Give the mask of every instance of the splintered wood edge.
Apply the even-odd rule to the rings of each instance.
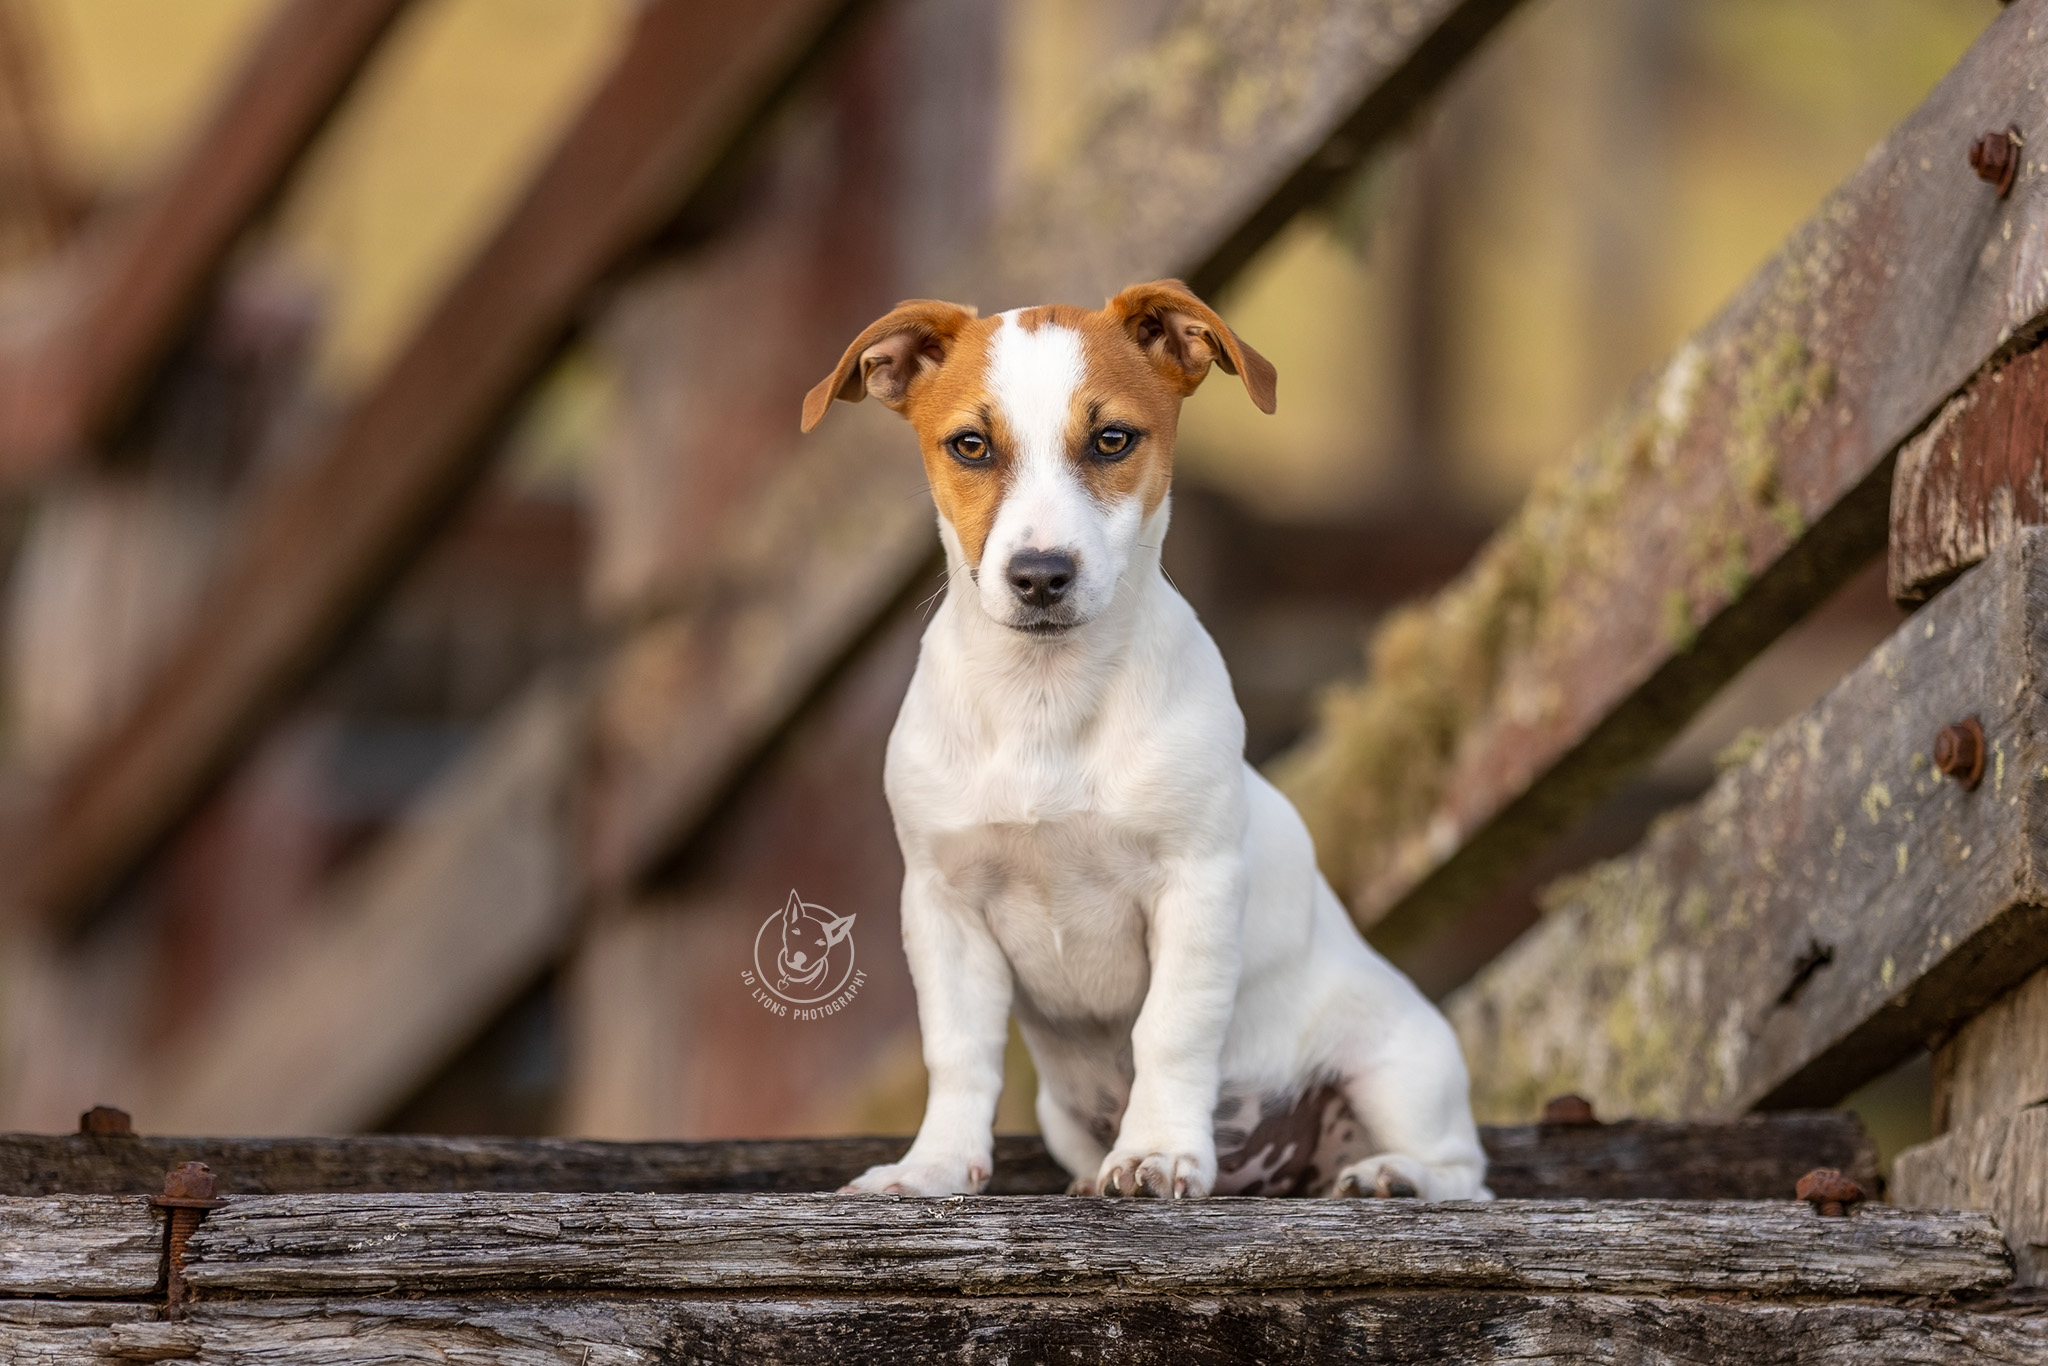
[[[39,1197],[0,1197],[0,1296],[116,1297],[150,1294],[158,1284],[164,1239],[162,1223],[141,1197],[56,1195]]]

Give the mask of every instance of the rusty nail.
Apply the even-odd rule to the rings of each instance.
[[[2001,131],[1988,131],[1975,140],[1969,151],[1969,165],[1981,179],[1995,186],[2001,199],[2008,195],[2015,181],[2019,169],[2024,141],[2016,124]]]
[[[112,1106],[97,1105],[81,1114],[78,1132],[82,1135],[131,1135],[133,1131],[132,1120],[127,1112]]]
[[[1933,757],[1935,766],[1945,775],[1956,780],[1967,790],[1974,790],[1981,780],[1985,763],[1985,749],[1983,729],[1978,717],[1972,716],[1960,722],[1943,727],[1935,739]]]
[[[205,1163],[185,1162],[166,1172],[162,1194],[149,1197],[150,1206],[166,1210],[165,1275],[167,1306],[173,1318],[181,1316],[186,1287],[182,1275],[189,1240],[209,1210],[219,1207],[223,1202],[217,1198],[217,1180]]]
[[[1573,1093],[1553,1098],[1546,1103],[1543,1109],[1541,1123],[1556,1126],[1590,1126],[1599,1124],[1590,1101]]]
[[[1862,1202],[1866,1197],[1862,1187],[1838,1170],[1830,1168],[1819,1168],[1811,1171],[1798,1180],[1795,1198],[1811,1203],[1817,1214],[1828,1217],[1843,1217],[1855,1205]]]

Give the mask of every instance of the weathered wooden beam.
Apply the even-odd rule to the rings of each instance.
[[[410,0],[294,0],[278,9],[206,123],[161,179],[109,224],[82,264],[84,298],[28,351],[0,360],[0,480],[34,479],[108,437],[126,416],[198,313],[233,248],[272,201]]]
[[[1931,1141],[1899,1154],[1894,1163],[1891,1195],[1899,1203],[1918,1207],[1984,1210],[1994,1215],[2014,1254],[2016,1281],[2026,1285],[2048,1285],[2048,1101],[2007,1113],[1983,1115]]]
[[[1978,1012],[2048,960],[2048,894],[2040,852],[2048,842],[2048,530],[2028,530],[1921,610],[1820,702],[1779,729],[1746,762],[1722,775],[1698,804],[1662,819],[1638,850],[1557,887],[1544,920],[1447,1003],[1475,1070],[1475,1100],[1485,1116],[1509,1119],[1561,1090],[1577,1091],[1608,1112],[1698,1117],[1831,1102]],[[1982,782],[1972,789],[1933,764],[1939,732],[1974,718],[1983,728]]]
[[[1888,583],[1893,597],[1903,603],[1920,602],[2010,538],[2022,527],[2048,524],[2048,348],[2037,348],[1978,374],[1899,455],[1893,484],[1888,552]]]
[[[724,1193],[832,1191],[871,1165],[897,1159],[907,1140],[897,1137],[619,1143],[564,1139],[450,1138],[406,1135],[266,1139],[0,1134],[0,1194],[147,1194],[160,1188],[164,1172],[181,1161],[205,1161],[231,1195],[464,1191]],[[1581,1126],[1540,1125],[1483,1129],[1491,1188],[1502,1198],[1691,1199],[1768,1199],[1788,1196],[1803,1173],[1820,1166],[1839,1168],[1875,1190],[1876,1152],[1855,1116],[1838,1110],[1745,1116],[1729,1123],[1691,1124],[1637,1121]],[[998,1137],[991,1194],[1057,1194],[1069,1181],[1035,1135]]]
[[[158,1284],[163,1244],[163,1227],[144,1200],[134,1197],[59,1196],[28,1199],[0,1197],[0,1296],[44,1295],[74,1297],[104,1297],[149,1294]]]
[[[254,505],[200,615],[144,697],[60,786],[18,898],[56,921],[78,916],[135,867],[230,764],[273,711],[337,648],[348,626],[379,596],[487,468],[494,434],[522,391],[558,352],[590,290],[675,217],[846,7],[845,0],[763,0],[749,4],[661,0],[643,7],[621,59],[498,229],[337,432]]]
[[[1101,1361],[1127,1366],[1206,1366],[1286,1360],[1341,1361],[1367,1366],[1486,1366],[1507,1359],[1548,1362],[1799,1363],[1803,1366],[2009,1366],[2048,1354],[2048,1320],[1958,1308],[1860,1302],[1798,1304],[1732,1299],[1453,1292],[1440,1294],[951,1296],[931,1299],[822,1295],[716,1298],[685,1295],[199,1300],[183,1321],[153,1321],[153,1309],[131,1304],[0,1307],[0,1353],[21,1362],[197,1359],[255,1366],[371,1366],[398,1360],[472,1360],[550,1366],[672,1362],[757,1363],[938,1360],[981,1366],[1023,1361]]]
[[[1061,163],[1018,191],[973,247],[908,289],[994,307],[1054,300],[1097,301],[1134,280],[1175,274],[1218,290],[1295,211],[1364,161],[1417,110],[1511,10],[1516,0],[1196,0],[1149,47],[1106,73],[1097,108]],[[625,651],[611,692],[639,702],[604,706],[602,715],[657,719],[600,723],[601,774],[594,795],[592,869],[597,885],[615,893],[653,875],[701,819],[725,785],[786,721],[794,708],[924,574],[935,546],[928,505],[905,494],[919,487],[913,446],[896,423],[840,413],[760,498],[761,513],[696,578],[688,604]],[[726,679],[710,661],[730,661],[735,637],[744,641],[744,680]]]
[[[1817,1167],[1834,1167],[1875,1189],[1877,1152],[1858,1118],[1842,1110],[1817,1110],[1741,1116],[1725,1122],[1689,1123],[1634,1119],[1584,1126],[1546,1124],[1485,1126],[1480,1130],[1489,1161],[1488,1185],[1499,1197],[1534,1199],[1775,1199],[1796,1186],[1799,1177]]]
[[[933,281],[988,307],[1059,301],[1094,303],[1136,280],[1176,273],[1204,292],[1219,291],[1303,208],[1324,198],[1404,127],[1518,4],[1520,0],[1192,0],[1149,46],[1106,71],[1085,128],[1056,165],[1015,194],[978,249]]]
[[[273,1294],[468,1293],[530,1289],[927,1293],[956,1290],[1009,1293],[1264,1291],[1356,1287],[1653,1293],[1678,1289],[1763,1295],[1980,1293],[2006,1285],[2012,1272],[2004,1244],[1988,1216],[1863,1207],[1850,1219],[1824,1219],[1800,1202],[1505,1202],[1429,1205],[1416,1202],[1228,1200],[1147,1203],[1055,1196],[864,1199],[832,1195],[471,1195],[248,1196],[213,1212],[193,1239],[185,1278],[202,1291]]]
[[[402,1102],[470,1041],[479,1025],[502,1011],[565,946],[575,926],[575,857],[570,803],[584,750],[587,693],[574,677],[543,677],[497,721],[469,756],[297,921],[302,928],[267,969],[241,978],[177,1046],[133,1059],[119,1091],[155,1123],[176,1132],[216,1127],[244,1133],[323,1133],[362,1127]]]
[[[1572,461],[1544,479],[1459,583],[1379,630],[1365,680],[1331,698],[1319,730],[1281,769],[1284,785],[1308,818],[1328,873],[1376,940],[1395,954],[1445,929],[1483,890],[1561,829],[1679,729],[1744,663],[1883,548],[1893,455],[1970,376],[2031,339],[2048,309],[2048,179],[2029,168],[2004,200],[1966,164],[1969,145],[1988,126],[2048,129],[2048,2],[2021,0],[2001,13],[1942,83],[1714,320],[1632,396]]]

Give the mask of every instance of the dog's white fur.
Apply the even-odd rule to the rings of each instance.
[[[924,1122],[903,1161],[869,1169],[848,1190],[933,1195],[981,1191],[991,1174],[993,1120],[1012,1010],[1039,1071],[1037,1112],[1048,1147],[1084,1190],[1194,1197],[1218,1190],[1217,1113],[1233,1097],[1282,1105],[1322,1084],[1334,1085],[1361,1131],[1327,1191],[1487,1199],[1460,1047],[1440,1012],[1362,939],[1317,868],[1309,832],[1288,801],[1243,760],[1244,724],[1218,649],[1159,566],[1171,499],[1146,512],[1136,495],[1105,502],[1076,474],[1069,413],[1088,360],[1074,328],[1002,316],[988,345],[985,387],[1015,446],[999,509],[973,562],[953,524],[940,517],[952,588],[925,632],[918,665],[888,747],[886,785],[906,866],[901,912],[931,1087]],[[1003,572],[1017,550],[1067,550],[1078,564],[1058,634],[1017,630],[1032,615]]]

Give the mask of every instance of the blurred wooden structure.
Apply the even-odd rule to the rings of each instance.
[[[239,175],[210,190],[205,144],[136,221],[195,193],[219,210],[150,287],[95,296],[141,258],[80,251],[84,297],[114,297],[126,311],[17,342],[0,379],[0,468],[29,479],[62,464],[100,509],[140,486],[146,520],[196,489],[205,532],[166,531],[164,636],[121,648],[136,683],[81,710],[23,806],[0,1005],[14,1113],[75,1111],[82,1088],[124,1100],[156,1131],[347,1131],[382,1120],[539,980],[553,976],[571,1022],[565,1113],[578,1132],[688,1130],[672,1079],[744,1116],[749,1096],[783,1115],[843,1085],[906,1018],[907,980],[885,947],[865,960],[876,998],[829,1036],[766,1031],[745,1058],[681,1053],[757,1007],[676,964],[731,963],[736,980],[764,905],[828,869],[834,885],[872,889],[866,942],[886,946],[897,867],[872,778],[935,565],[928,503],[907,448],[885,418],[862,410],[800,450],[794,399],[846,337],[897,297],[1088,298],[1155,275],[1216,288],[1402,124],[1514,6],[1513,0],[1183,0],[1051,169],[1000,201],[976,81],[995,60],[992,10],[985,6],[652,0],[579,120],[410,343],[348,413],[288,421],[291,309],[228,257],[399,6],[364,3],[330,31],[288,6],[272,45],[304,44],[305,75],[237,90],[270,113]],[[2009,127],[2048,130],[2048,0],[2017,0],[1919,109],[1724,310],[1478,549],[1471,566],[1378,631],[1367,678],[1331,699],[1316,730],[1278,767],[1314,828],[1329,872],[1375,940],[1404,960],[1469,933],[1489,891],[1660,747],[1763,647],[1889,547],[1891,583],[1903,601],[1949,585],[1812,711],[1764,742],[1635,852],[1559,887],[1550,912],[1449,1002],[1486,1108],[1577,1090],[1607,1114],[1721,1119],[1837,1101],[1917,1048],[1934,1046],[1942,1137],[1898,1161],[1894,1195],[1992,1209],[2026,1285],[2041,1285],[2048,896],[2035,886],[2045,620],[2039,341],[2048,325],[2048,182],[2021,140],[2009,190],[1972,172],[1971,147]],[[574,340],[603,349],[624,379],[589,530],[599,631],[493,698],[488,732],[260,951],[164,941],[139,955],[116,931],[125,892],[477,499],[521,404]],[[1987,1295],[2008,1276],[1987,1223],[1887,1214],[1861,1227],[1905,1239],[1895,1261],[1836,1274],[1839,1239],[1782,1213],[1612,1211],[1611,1237],[1683,1226],[1710,1271],[1742,1218],[1770,1225],[1765,1254],[1822,1269],[1765,1284],[1626,1271],[1575,1300],[1535,1275],[1443,1270],[1444,1322],[1508,1326],[1577,1352],[1596,1320],[1649,1346],[1702,1334],[1733,1352],[1796,1331],[1803,1360],[1994,1360],[2035,1350],[2040,1316],[1921,1310],[1924,1294]],[[462,1342],[480,1311],[466,1296],[502,1292],[542,1360],[586,1344],[601,1274],[574,1282],[581,1299],[522,1300],[524,1271],[439,1274],[335,1251],[332,1277],[274,1270],[274,1239],[324,1237],[321,1221],[420,1220],[418,1257],[524,1262],[438,1230],[474,1205],[250,1202],[196,1243],[195,1282],[232,1298],[189,1330],[226,1351],[251,1329],[238,1317],[374,1284],[433,1296],[375,1331]],[[1281,1311],[1274,1297],[1329,1281],[1255,1274],[1240,1259],[1170,1287],[1223,1299],[1242,1343],[1365,1342],[1390,1310],[1376,1301]],[[823,1205],[551,1205],[489,1212],[552,1227],[822,1218]],[[209,372],[248,396],[229,470],[183,471],[177,397]],[[949,1300],[953,1324],[1049,1332],[1086,1305],[1021,1271],[1003,1298]],[[19,1208],[104,1233],[109,1295],[136,1296],[149,1232],[134,1204]],[[797,1274],[779,1251],[747,1267],[680,1261],[630,1273],[633,1287],[785,1288]],[[1210,513],[1211,539],[1269,579],[1302,549],[1232,532]],[[123,1306],[51,1326],[164,1355]],[[966,1213],[955,1249],[971,1260],[1039,1214]],[[723,1321],[732,1344],[810,1341],[800,1323]],[[1422,1215],[1431,1236],[1509,1237],[1492,1215]],[[1334,1244],[1409,1215],[1324,1214]],[[1122,1232],[1074,1232],[1103,1265],[1130,1254]],[[616,1315],[610,1345],[685,1329]],[[1929,1248],[1969,1249],[1966,1271],[1943,1281]],[[1357,546],[1329,547],[1335,576],[1367,563]],[[1110,1319],[1168,1337],[1192,1320]],[[888,1314],[862,1319],[860,1342],[890,1340]]]

